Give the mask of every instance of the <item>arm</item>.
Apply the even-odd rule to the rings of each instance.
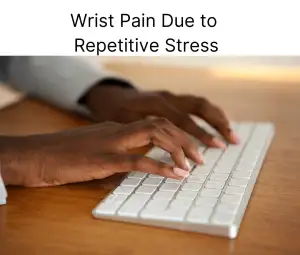
[[[16,57],[0,57],[0,80],[10,84],[9,85],[27,94],[32,95],[69,110],[86,110],[85,104],[79,104],[79,100],[92,89],[103,83],[131,87],[129,83],[101,67],[99,63],[88,58],[76,57]],[[1,175],[1,156],[0,161],[0,205],[6,203],[7,193]]]
[[[114,84],[118,84],[130,87],[129,83],[111,72],[106,70],[97,62],[90,58],[78,57],[0,57],[0,77],[11,86],[27,94],[32,95],[66,109],[72,110],[84,108],[79,104],[79,100],[94,86],[100,84],[114,81]]]

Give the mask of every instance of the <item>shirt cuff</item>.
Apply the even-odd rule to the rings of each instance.
[[[47,101],[65,109],[72,110],[77,110],[87,112],[88,110],[84,105],[80,105],[79,100],[94,86],[105,80],[118,80],[120,84],[130,84],[130,82],[115,73],[109,71],[100,66],[100,63],[91,58],[79,57],[52,57],[14,57],[11,63],[9,72],[10,74],[9,83],[14,87],[26,93]]]

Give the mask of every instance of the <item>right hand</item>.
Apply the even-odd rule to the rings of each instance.
[[[202,156],[198,154],[196,146],[185,132],[178,128],[166,119],[159,118],[152,120],[144,120],[124,125],[119,123],[109,122],[75,129],[63,132],[51,134],[37,135],[19,138],[13,138],[10,144],[11,147],[5,153],[2,160],[2,176],[6,184],[34,187],[52,186],[104,178],[119,172],[139,171],[177,179],[182,179],[188,175],[189,168],[186,162],[186,156],[198,164],[203,163]],[[153,145],[161,148],[170,153],[176,166],[156,161],[142,155],[134,155],[127,153],[133,149],[147,145]]]

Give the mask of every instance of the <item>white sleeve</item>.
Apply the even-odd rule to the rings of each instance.
[[[78,100],[93,86],[99,83],[103,80],[110,79],[128,82],[121,77],[101,67],[100,63],[94,59],[83,57],[48,56],[42,57],[40,56],[32,57],[10,57],[9,62],[6,68],[6,80],[11,86],[27,94],[32,95],[66,109],[73,110],[81,110],[82,107],[79,105]]]

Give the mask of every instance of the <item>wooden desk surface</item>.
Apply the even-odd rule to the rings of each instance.
[[[116,254],[219,254],[300,254],[300,147],[298,143],[300,139],[299,127],[300,119],[300,84],[292,81],[269,81],[250,77],[246,79],[216,76],[211,72],[188,69],[161,68],[129,65],[115,65],[111,67],[126,75],[145,88],[157,89],[166,88],[173,91],[205,95],[222,106],[236,120],[272,121],[276,124],[277,132],[256,185],[237,239],[231,241],[226,239],[199,234],[92,219],[91,210],[120,180],[119,176],[92,182],[48,188],[36,189],[10,187],[8,190],[9,196],[7,205],[0,208],[0,254],[105,254],[109,255]],[[62,113],[45,105],[28,100],[0,112],[0,132],[8,134],[23,134],[51,132],[88,123],[78,118]]]

